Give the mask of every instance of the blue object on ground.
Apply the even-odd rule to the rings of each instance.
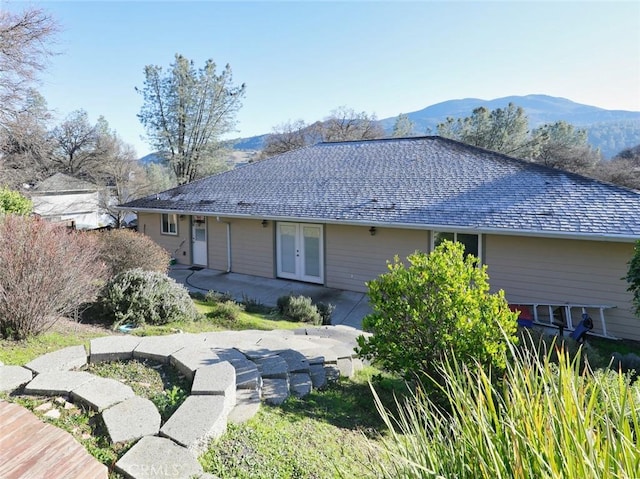
[[[582,320],[575,329],[570,335],[570,337],[579,342],[583,339],[587,332],[593,329],[593,322],[589,315],[583,312]]]

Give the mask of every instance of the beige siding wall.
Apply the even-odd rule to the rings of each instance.
[[[138,230],[148,236],[165,249],[181,264],[191,264],[190,217],[186,216],[178,217],[178,235],[167,235],[161,233],[161,215],[153,213],[138,213]]]
[[[504,289],[509,303],[566,303],[611,305],[617,308],[605,311],[608,333],[615,336],[640,340],[640,320],[635,318],[632,311],[631,296],[626,290],[627,284],[622,278],[626,275],[628,262],[633,253],[633,243],[622,243],[486,235],[484,263],[488,265],[488,272],[493,290]],[[594,320],[596,330],[600,328],[596,311],[588,311]],[[579,310],[573,316],[579,320]]]
[[[334,288],[366,292],[365,282],[373,279],[387,271],[386,267],[387,261],[392,260],[395,255],[399,255],[402,259],[417,250],[429,251],[430,239],[428,231],[389,229],[391,228],[377,228],[374,236],[370,235],[368,226],[345,226],[329,224],[325,226],[326,276],[326,285]]]
[[[231,268],[233,272],[265,277],[274,277],[274,257],[275,253],[274,242],[274,222],[270,220],[265,228],[259,219],[229,219],[231,232]]]
[[[215,217],[207,217],[208,264],[208,268],[224,271],[228,270],[227,247],[227,225],[222,218],[218,222]]]

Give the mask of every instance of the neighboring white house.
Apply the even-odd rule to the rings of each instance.
[[[112,221],[109,215],[105,214],[102,207],[101,196],[104,192],[95,184],[60,173],[56,173],[38,184],[30,193],[34,208],[34,213],[50,221],[73,223],[76,229],[94,229],[111,225]]]

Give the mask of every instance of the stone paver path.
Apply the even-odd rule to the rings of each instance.
[[[359,330],[345,326],[304,327],[298,330],[216,332],[147,337],[119,336],[92,339],[88,354],[82,346],[75,346],[44,355],[26,364],[24,368],[0,365],[0,390],[11,391],[24,386],[23,393],[50,396],[64,395],[101,413],[112,444],[139,440],[115,465],[117,471],[131,478],[213,478],[203,472],[196,457],[205,450],[209,441],[214,440],[224,433],[228,422],[237,423],[248,420],[256,414],[262,401],[274,405],[282,404],[290,395],[301,397],[341,376],[352,376],[363,364],[355,355],[356,338],[363,333]],[[89,363],[135,359],[151,360],[173,366],[191,382],[191,394],[165,424],[161,426],[159,413],[151,401],[135,396],[130,387],[112,379],[101,378],[80,370]]]

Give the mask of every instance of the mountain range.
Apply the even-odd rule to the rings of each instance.
[[[553,123],[557,121],[564,121],[587,131],[590,144],[600,149],[604,158],[611,158],[621,151],[640,144],[640,112],[619,110],[608,110],[574,102],[564,98],[535,94],[523,96],[510,96],[489,100],[472,98],[444,101],[416,111],[405,113],[413,123],[415,134],[437,134],[437,125],[445,121],[448,117],[459,118],[470,116],[475,108],[483,106],[491,110],[506,107],[510,102],[523,108],[528,116],[530,128],[535,128],[547,123]],[[234,150],[261,150],[268,133],[251,137],[234,140],[233,145]],[[397,117],[390,117],[379,120],[385,131],[391,133]]]

